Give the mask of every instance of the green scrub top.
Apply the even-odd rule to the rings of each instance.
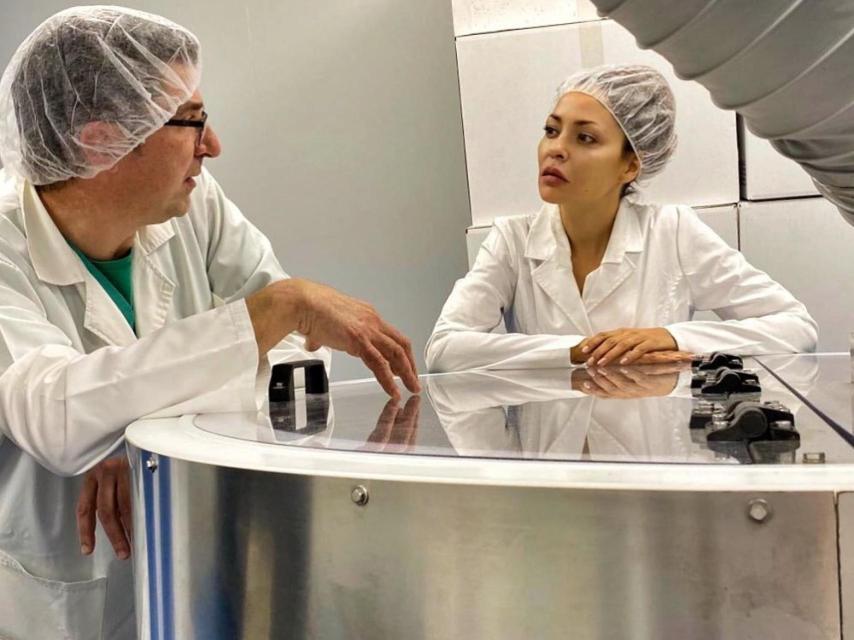
[[[122,258],[111,260],[95,260],[88,257],[75,246],[70,245],[80,258],[88,270],[104,289],[119,309],[135,333],[135,315],[133,306],[132,283],[132,251]]]

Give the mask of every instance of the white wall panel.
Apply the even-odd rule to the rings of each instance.
[[[802,301],[819,324],[819,351],[847,351],[849,347],[848,336],[854,328],[854,227],[843,220],[834,206],[822,198],[743,203],[740,208],[741,247],[744,254],[753,265],[767,272]]]
[[[598,18],[594,5],[588,0],[452,0],[455,33],[457,36],[505,30],[545,26]]]
[[[665,60],[653,52],[639,50],[631,34],[612,21],[596,21],[562,26],[457,38],[457,50],[473,225],[488,224],[495,216],[525,213],[538,209],[536,148],[558,84],[573,71],[606,63],[646,63],[660,70],[673,86],[677,101],[677,132],[681,141],[669,167],[645,188],[648,200],[685,203],[699,206],[735,203],[738,199],[738,158],[735,114],[715,108],[702,86],[678,80]]]
[[[798,163],[783,156],[773,148],[770,142],[754,135],[740,122],[743,138],[743,155],[746,195],[748,200],[759,200],[779,198],[788,198],[801,196],[818,195],[810,177]]]

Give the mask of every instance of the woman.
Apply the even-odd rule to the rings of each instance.
[[[729,247],[686,206],[648,204],[640,200],[632,184],[661,172],[675,148],[675,104],[671,90],[660,73],[643,65],[601,67],[576,73],[561,85],[553,112],[547,118],[538,151],[540,194],[546,205],[534,215],[497,219],[471,271],[454,286],[425,350],[429,371],[449,371],[476,368],[523,368],[560,367],[583,363],[600,366],[685,359],[691,354],[719,350],[747,355],[815,350],[817,337],[816,324],[802,304],[769,276],[751,266],[739,252]],[[691,321],[695,310],[715,310],[721,321]],[[494,333],[504,320],[507,333]]]

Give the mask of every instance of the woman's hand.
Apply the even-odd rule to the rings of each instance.
[[[639,328],[619,329],[597,333],[579,344],[575,355],[580,363],[582,357],[588,366],[606,366],[610,364],[626,365],[635,363],[662,362],[658,359],[647,359],[648,355],[658,352],[677,352],[678,346],[674,338],[665,328],[658,328]],[[692,355],[686,354],[678,359],[689,359]]]
[[[686,365],[672,364],[655,364],[615,368],[599,368],[575,369],[572,376],[573,388],[577,388],[586,394],[604,398],[638,398],[670,395],[678,382],[679,370]]]

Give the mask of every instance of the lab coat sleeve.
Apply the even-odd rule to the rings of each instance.
[[[204,171],[203,178],[205,205],[202,209],[207,216],[196,226],[206,230],[207,258],[208,275],[215,301],[227,303],[244,298],[272,283],[289,277],[282,268],[274,253],[267,237],[245,217],[236,205],[227,198],[219,185],[210,174]],[[314,352],[305,351],[305,337],[295,332],[289,335],[267,354],[267,365],[288,361],[308,359],[321,359],[329,373],[331,366],[331,351],[323,347]],[[302,372],[297,372],[297,384],[302,384]],[[261,373],[267,368],[262,362]]]
[[[50,471],[59,475],[76,475],[84,472],[109,454],[119,442],[127,425],[144,415],[187,400],[258,369],[257,345],[245,302],[239,300],[171,324],[125,347],[107,346],[86,354],[75,349],[64,332],[47,320],[39,299],[22,270],[0,259],[0,386],[0,432]]]
[[[503,322],[503,314],[513,304],[518,266],[505,235],[505,230],[495,226],[483,244],[471,271],[462,279],[457,282],[443,308],[426,347],[425,358],[429,372],[445,372],[479,368],[494,369],[520,369],[570,367],[570,349],[582,340],[582,335],[529,335],[517,333],[501,334],[491,332]]]
[[[722,321],[694,321],[674,323],[665,327],[673,336],[680,350],[697,353],[704,353],[717,350],[747,355],[808,352],[815,351],[817,340],[817,326],[804,305],[794,298],[791,293],[764,273],[750,265],[740,252],[730,247],[702,222],[690,207],[678,207],[677,248],[681,267],[689,285],[695,310],[710,310],[717,313]]]

